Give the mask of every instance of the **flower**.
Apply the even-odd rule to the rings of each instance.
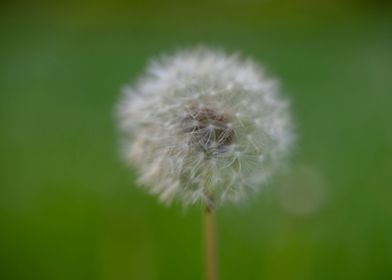
[[[238,55],[201,47],[182,51],[173,55],[165,56],[151,62],[145,73],[134,86],[124,88],[122,96],[117,108],[119,125],[123,136],[123,150],[126,162],[135,167],[139,174],[139,183],[152,193],[158,195],[161,201],[168,203],[177,198],[186,205],[202,203],[210,207],[227,202],[235,202],[258,189],[280,166],[289,153],[293,140],[293,131],[288,101],[281,96],[276,81],[266,76],[262,68],[249,59],[243,59]]]

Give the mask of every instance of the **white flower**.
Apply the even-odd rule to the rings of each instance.
[[[176,198],[187,204],[203,203],[210,207],[228,201],[238,201],[246,194],[258,189],[278,168],[289,152],[293,137],[291,121],[287,102],[279,93],[276,81],[265,76],[264,71],[251,60],[242,60],[238,55],[228,55],[220,51],[199,47],[169,56],[164,56],[149,65],[145,74],[133,87],[126,87],[118,107],[118,117],[121,130],[124,136],[123,145],[126,161],[134,166],[140,175],[139,183],[152,193],[159,195],[160,201],[169,202]]]

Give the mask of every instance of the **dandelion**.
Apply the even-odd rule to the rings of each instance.
[[[236,54],[227,54],[221,51],[199,47],[169,56],[163,56],[159,59],[151,62],[145,73],[133,87],[125,87],[118,108],[118,118],[123,138],[123,148],[125,161],[134,167],[139,173],[139,183],[163,202],[170,203],[177,199],[185,205],[201,204],[206,206],[208,232],[212,232],[214,227],[211,213],[216,206],[228,202],[237,202],[256,191],[278,170],[290,150],[293,138],[291,119],[287,100],[281,96],[276,80],[267,77],[263,69],[251,60],[242,58]],[[214,236],[206,234],[207,242],[214,242]]]

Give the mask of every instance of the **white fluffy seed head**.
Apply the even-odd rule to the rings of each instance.
[[[177,198],[187,205],[201,202],[209,207],[226,202],[236,202],[247,194],[256,190],[278,169],[288,154],[293,142],[292,124],[287,101],[279,93],[276,81],[265,76],[264,71],[251,60],[243,60],[237,55],[228,55],[220,51],[199,47],[169,56],[163,56],[159,59],[150,63],[144,76],[132,87],[125,88],[118,107],[118,119],[123,138],[123,150],[126,162],[135,167],[139,174],[139,183],[152,193],[158,195],[161,201],[168,203]]]

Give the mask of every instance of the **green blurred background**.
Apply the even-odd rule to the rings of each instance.
[[[201,43],[240,51],[264,63],[271,74],[281,77],[284,91],[291,97],[300,140],[290,170],[266,186],[263,191],[242,205],[222,207],[219,212],[220,263],[222,279],[318,279],[392,279],[392,7],[389,1],[290,0],[144,1],[16,1],[1,1],[0,8],[0,279],[111,279],[201,279],[203,274],[201,245],[200,208],[184,210],[179,204],[169,208],[157,203],[156,199],[134,186],[134,174],[124,167],[118,156],[118,139],[113,116],[114,107],[122,85],[135,79],[150,58],[166,51]]]

